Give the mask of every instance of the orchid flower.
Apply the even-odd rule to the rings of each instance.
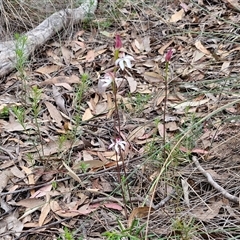
[[[106,90],[114,80],[114,76],[113,73],[109,72],[110,73],[106,73],[103,78],[100,78],[98,84],[98,91],[100,94],[105,93]]]
[[[132,56],[128,55],[125,56],[125,53],[121,53],[121,57],[116,60],[115,63],[116,67],[118,64],[119,66],[123,71],[125,68],[125,67],[129,68],[133,68],[132,67],[131,61],[134,61],[134,58]]]
[[[171,49],[170,48],[167,52],[166,57],[165,55],[165,60],[166,62],[170,62],[171,59],[173,54],[173,50]]]
[[[116,140],[114,143],[111,139],[112,143],[109,147],[109,149],[112,148],[114,148],[118,155],[119,153],[119,149],[124,151],[125,149],[126,142],[121,140],[120,138],[116,138]]]
[[[122,42],[120,36],[121,35],[116,34],[115,39],[115,49],[120,49],[122,46]]]

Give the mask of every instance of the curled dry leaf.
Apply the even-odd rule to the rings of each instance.
[[[152,211],[154,210],[149,207],[136,207],[138,208],[134,208],[130,215],[129,214],[128,225],[129,229],[131,227],[133,222],[135,218],[142,218],[147,217],[149,213],[154,212]]]
[[[45,221],[47,216],[51,209],[49,202],[47,201],[44,205],[41,210],[41,213],[39,217],[39,226],[42,226],[44,224],[44,220]]]
[[[118,205],[120,204],[114,203],[108,202],[110,203],[104,203],[104,206],[107,208],[121,211],[123,209],[122,206]]]
[[[84,113],[82,117],[82,121],[86,121],[92,119],[94,117],[90,109],[91,108],[87,108]]]
[[[22,206],[27,208],[31,208],[42,207],[45,203],[45,201],[41,199],[35,198],[26,198],[28,199],[24,199],[20,201],[15,204],[17,206]]]
[[[56,122],[57,127],[61,128],[62,127],[62,123],[63,119],[61,115],[57,109],[52,103],[46,101],[44,102],[52,119]]]
[[[60,110],[66,114],[67,114],[67,111],[65,107],[65,101],[61,95],[61,94],[56,86],[53,85],[52,88],[53,92],[53,96],[57,106],[61,109]]]
[[[126,77],[127,80],[130,88],[130,92],[132,93],[136,91],[137,87],[137,81],[132,77]]]
[[[78,182],[83,186],[83,183],[76,173],[64,162],[62,162],[64,166],[68,171],[68,173],[74,180]]]
[[[182,187],[183,188],[184,200],[187,206],[190,207],[189,194],[189,189],[188,191],[189,185],[186,179],[181,179]]]
[[[36,72],[47,75],[48,74],[50,74],[59,70],[60,68],[60,66],[56,65],[47,65],[49,66],[44,66],[37,69],[34,71]]]
[[[210,50],[209,52],[206,48],[207,47],[204,47],[202,43],[200,42],[202,41],[197,40],[195,43],[196,48],[206,55],[209,56],[211,56]]]
[[[57,83],[70,83],[68,84],[76,83],[80,83],[80,81],[79,77],[75,75],[70,75],[72,76],[67,77],[69,76],[59,76],[51,78],[39,83],[38,85],[40,86],[51,85]]]
[[[184,12],[185,14],[184,9],[182,9],[178,11],[172,15],[169,21],[171,23],[175,23],[181,20],[182,20],[183,16],[184,18]]]

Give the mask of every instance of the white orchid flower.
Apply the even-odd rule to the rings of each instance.
[[[106,90],[111,84],[114,79],[113,73],[106,73],[103,78],[100,78],[98,84],[98,91],[100,94],[105,93]]]
[[[112,143],[109,147],[110,148],[114,148],[117,153],[118,154],[119,154],[119,150],[123,150],[124,152],[125,148],[126,142],[121,140],[120,138],[116,138],[116,142],[113,142],[111,139]]]
[[[125,68],[125,67],[129,68],[133,68],[132,67],[131,61],[134,61],[134,58],[132,56],[128,55],[125,56],[125,53],[121,53],[121,57],[116,60],[115,64],[116,66],[119,65],[119,66],[123,71]]]

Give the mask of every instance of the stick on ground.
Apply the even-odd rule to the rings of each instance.
[[[207,180],[211,186],[212,186],[226,198],[231,201],[236,203],[239,204],[239,197],[234,196],[229,193],[222,187],[217,183],[214,180],[210,174],[200,165],[199,161],[198,161],[196,156],[193,156],[192,159],[197,168],[207,179]]]
[[[82,20],[87,16],[94,13],[97,7],[97,0],[86,0],[80,7],[73,9],[68,9],[62,10],[53,14],[32,30],[27,32],[24,36],[27,36],[27,41],[26,46],[24,50],[25,56],[28,58],[37,48],[41,46],[54,35],[59,32],[65,27],[69,24],[75,24]],[[0,78],[8,74],[15,69],[16,63],[15,45],[16,45],[15,41],[11,40],[13,41],[0,42]]]

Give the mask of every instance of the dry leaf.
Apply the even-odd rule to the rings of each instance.
[[[223,204],[224,203],[220,200],[221,201],[213,202],[212,204],[208,204],[208,209],[206,212],[205,209],[195,209],[193,213],[193,215],[194,217],[203,221],[207,221],[212,219],[218,215],[219,211]]]
[[[130,88],[130,92],[132,93],[136,91],[137,86],[137,82],[133,77],[129,77],[127,76],[126,78],[128,82]]]
[[[34,129],[34,126],[29,123],[25,124],[24,127],[19,122],[15,121],[14,122],[4,125],[3,129],[4,128],[7,131],[12,132],[17,131],[21,131],[25,130]]]
[[[70,175],[74,180],[78,182],[83,186],[83,184],[81,180],[73,170],[64,162],[62,162],[64,166],[68,171],[68,175]]]
[[[184,200],[187,206],[190,207],[189,194],[189,189],[188,191],[189,185],[186,179],[181,179],[182,186],[183,190]]]
[[[72,53],[67,47],[61,46],[61,49],[62,55],[66,64],[69,65],[73,56],[72,57]]]
[[[144,79],[150,83],[157,83],[162,82],[164,81],[164,77],[159,74],[155,72],[144,72]]]
[[[171,41],[161,47],[158,51],[159,54],[164,55],[165,51],[173,42],[173,40],[171,40]]]
[[[6,170],[0,173],[0,177],[1,181],[0,182],[0,194],[5,187],[6,187],[8,182],[10,178],[14,176],[12,172],[10,170]]]
[[[197,107],[206,103],[210,100],[208,99],[202,99],[204,100],[197,101],[193,101],[183,102],[179,104],[175,104],[169,103],[170,106],[174,108],[179,110],[183,110],[187,107]]]
[[[231,63],[231,61],[227,61],[223,62],[223,63],[221,67],[221,72],[225,74],[227,77],[229,75],[230,71],[229,67]]]
[[[55,100],[56,104],[61,110],[63,112],[66,114],[67,114],[67,111],[65,107],[65,101],[62,97],[60,92],[58,91],[57,87],[53,85],[52,87],[54,100]]]
[[[35,183],[34,175],[31,169],[27,167],[23,166],[20,167],[25,171],[25,172],[28,177],[28,182],[30,185],[34,185]]]
[[[105,165],[102,161],[98,160],[88,160],[90,161],[85,161],[83,162],[89,166],[89,168],[99,168],[104,166]]]
[[[133,222],[135,218],[143,218],[148,216],[149,212],[151,212],[154,210],[149,207],[136,207],[138,208],[134,208],[129,217],[128,221],[128,225],[129,229],[131,227]]]
[[[182,20],[182,19],[184,15],[184,10],[182,9],[172,15],[169,21],[171,23],[175,23],[181,20]]]
[[[19,178],[23,179],[27,176],[16,166],[15,166],[11,168],[11,171],[14,175],[15,176]]]
[[[60,68],[60,66],[56,65],[47,65],[49,66],[44,66],[37,69],[34,71],[42,74],[48,74],[58,71]]]
[[[47,185],[43,187],[42,187],[35,192],[31,197],[32,198],[39,198],[45,196],[46,196],[46,194],[50,192],[52,188],[52,184],[49,184]]]
[[[70,83],[68,84],[75,83],[80,83],[80,81],[79,77],[75,75],[72,75],[68,77],[66,76],[59,76],[51,78],[39,83],[38,85],[40,86],[49,85],[55,84],[58,83]]]
[[[14,239],[8,235],[6,235],[6,233],[10,232],[12,236],[13,234],[18,237],[21,235],[22,231],[24,226],[22,222],[13,215],[15,214],[10,214],[10,215],[6,217],[1,219],[0,222],[0,233],[1,235],[4,234],[2,239]],[[7,237],[9,236],[10,238]]]
[[[87,108],[84,113],[82,117],[82,121],[86,121],[92,119],[94,117],[92,113],[91,112],[90,108]]]
[[[201,41],[197,40],[195,43],[196,48],[206,55],[208,56],[212,56],[210,52],[211,51],[209,51],[202,45]]]
[[[61,114],[60,113],[57,109],[52,103],[46,101],[44,102],[52,119],[56,122],[57,127],[61,128],[62,127],[62,123],[63,119]]]
[[[104,206],[107,208],[121,211],[122,210],[122,206],[118,205],[120,204],[114,203],[104,203]]]
[[[89,50],[86,56],[87,63],[88,62],[90,62],[94,60],[95,58],[95,51],[94,50],[90,50],[90,52]]]
[[[54,201],[50,201],[50,207],[53,212],[61,217],[66,218],[70,217],[74,217],[80,215],[80,213],[78,211],[64,210],[61,208],[57,201],[53,200]]]
[[[97,115],[99,115],[107,112],[108,108],[107,102],[100,102],[99,104],[98,102],[95,108],[94,114]]]
[[[146,130],[146,127],[144,126],[140,126],[134,129],[134,130],[130,132],[129,136],[127,138],[129,142],[131,142],[135,139],[143,136]]]
[[[47,201],[44,205],[41,210],[41,213],[39,217],[39,226],[42,226],[44,224],[44,220],[45,221],[47,216],[51,209],[50,206],[49,202]]]
[[[84,150],[82,152],[84,162],[85,161],[89,161],[93,160],[93,156],[88,152]]]
[[[17,206],[22,206],[28,208],[34,208],[43,206],[45,203],[45,201],[41,199],[35,198],[27,198],[29,199],[24,199],[20,201],[15,204]]]
[[[164,136],[164,125],[162,123],[158,123],[158,125],[157,126],[159,135],[162,137]]]
[[[166,129],[171,132],[171,131],[175,131],[179,129],[179,128],[176,122],[167,122],[166,125]]]

